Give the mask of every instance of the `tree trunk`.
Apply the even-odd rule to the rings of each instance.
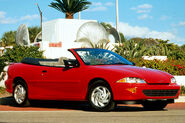
[[[66,19],[73,19],[73,13],[66,13]]]

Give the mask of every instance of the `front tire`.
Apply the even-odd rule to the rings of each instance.
[[[26,84],[21,80],[18,80],[15,85],[13,91],[13,96],[15,101],[18,107],[19,106],[29,106],[30,104],[28,98],[28,93]]]
[[[144,109],[149,110],[162,110],[166,107],[168,103],[164,101],[146,101],[142,103],[142,104],[144,108]]]
[[[109,111],[113,110],[115,107],[115,102],[113,100],[113,95],[111,90],[109,86],[104,82],[100,80],[98,81],[97,81],[93,84],[90,86],[88,97],[88,100],[92,108],[97,111],[103,111],[101,112]]]

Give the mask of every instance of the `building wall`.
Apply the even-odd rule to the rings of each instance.
[[[48,58],[58,58],[62,56],[66,56],[67,52],[67,49],[74,48],[80,48],[82,44],[75,42],[77,33],[79,29],[84,23],[89,22],[98,22],[94,20],[86,20],[68,19],[56,19],[58,20],[54,20],[43,23],[42,37],[41,50],[44,50],[44,55]]]

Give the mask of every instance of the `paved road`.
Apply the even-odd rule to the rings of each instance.
[[[6,112],[0,112],[0,122],[20,122],[24,123],[29,122],[36,122],[47,123],[45,122],[54,123],[58,122],[75,123],[184,123],[185,121],[185,114],[184,110],[172,110],[166,111],[168,110],[164,111],[128,111],[110,112],[102,113],[98,112],[94,112],[74,111],[60,111],[34,112]]]
[[[74,103],[68,102],[63,102],[49,101],[45,102],[39,101],[34,103],[33,107],[29,107],[21,108],[15,107],[15,103],[13,101],[11,97],[7,98],[1,98],[0,101],[0,123],[3,122],[20,122],[24,123],[29,122],[35,122],[35,123],[39,122],[43,123],[47,122],[52,123],[60,122],[75,123],[89,123],[87,122],[94,123],[122,123],[126,122],[131,123],[158,123],[156,122],[163,123],[184,123],[185,121],[185,103],[181,103],[171,104],[167,107],[167,109],[160,111],[147,111],[143,109],[140,105],[133,105],[129,106],[125,105],[119,105],[114,111],[110,112],[93,112],[89,110],[89,106],[85,103],[73,102]]]

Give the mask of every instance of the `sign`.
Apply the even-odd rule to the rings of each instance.
[[[57,42],[59,43],[49,43],[49,47],[62,47],[62,42]]]

